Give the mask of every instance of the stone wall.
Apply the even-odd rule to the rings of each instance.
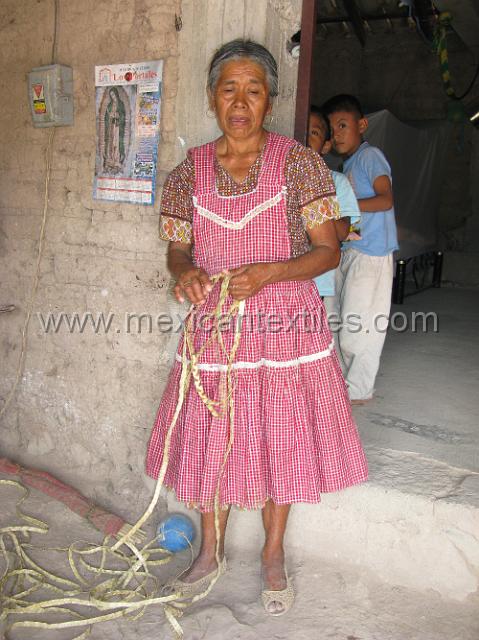
[[[158,209],[92,200],[92,185],[95,157],[95,106],[94,65],[164,58],[163,117],[159,164],[162,169],[171,168],[175,160],[175,109],[178,80],[178,38],[175,29],[175,13],[181,12],[179,0],[163,0],[58,2],[56,61],[73,67],[75,114],[74,126],[40,130],[32,127],[27,98],[26,74],[34,67],[51,64],[54,27],[54,1],[8,0],[3,3],[2,47],[5,67],[13,71],[1,77],[4,106],[1,116],[2,149],[1,172],[2,304],[13,303],[17,310],[0,317],[2,376],[0,388],[3,399],[14,382],[20,351],[22,326],[28,307],[35,270],[42,217],[46,175],[45,156],[52,133],[50,194],[39,279],[28,335],[24,372],[16,394],[2,421],[1,452],[17,460],[47,469],[105,503],[115,503],[119,494],[128,502],[142,490],[144,448],[167,368],[163,346],[166,338],[159,333],[127,335],[123,329],[123,316],[126,311],[158,313],[166,302],[168,278],[164,266],[164,248],[158,240]],[[110,332],[95,332],[91,326],[70,333],[64,325],[57,333],[44,333],[36,314],[92,312],[95,317],[102,312],[115,314]]]
[[[0,420],[0,454],[47,470],[125,515],[143,509],[152,487],[144,473],[144,456],[150,430],[166,379],[177,334],[149,331],[145,322],[142,332],[125,330],[125,313],[149,313],[154,320],[159,313],[181,311],[169,294],[170,279],[165,266],[165,246],[158,239],[158,208],[92,200],[95,155],[94,65],[164,59],[159,188],[167,172],[184,156],[185,148],[214,137],[215,123],[205,117],[205,71],[211,52],[223,41],[246,34],[268,44],[279,59],[281,75],[281,97],[276,108],[275,129],[290,133],[293,127],[296,63],[286,57],[286,41],[300,26],[300,1],[269,0],[263,4],[250,0],[161,0],[85,0],[78,2],[59,0],[55,61],[74,68],[75,125],[54,129],[33,129],[27,98],[27,73],[34,67],[51,64],[54,27],[54,0],[3,0],[0,15],[4,69],[0,82],[2,96],[0,169],[0,305],[15,304],[14,312],[0,314],[0,408],[14,384],[21,351],[22,329],[28,309],[32,308],[22,376],[12,401]],[[36,315],[49,313],[114,314],[109,332],[89,326],[71,333],[64,324],[58,332],[45,333]],[[36,294],[30,306],[43,215],[47,154],[51,140],[50,192]],[[182,15],[183,29],[177,34],[174,14]]]

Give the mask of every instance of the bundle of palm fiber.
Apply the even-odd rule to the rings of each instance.
[[[23,524],[0,528],[0,558],[4,559],[5,567],[0,573],[0,623],[21,616],[7,628],[4,637],[12,630],[23,628],[50,630],[83,627],[87,629],[73,640],[85,640],[94,624],[122,617],[133,620],[142,615],[147,607],[160,604],[176,638],[183,638],[183,631],[178,621],[185,609],[208,595],[220,575],[219,540],[220,486],[226,463],[234,441],[234,412],[232,367],[241,334],[241,322],[230,352],[225,348],[220,331],[223,307],[228,295],[229,275],[220,274],[210,278],[214,282],[222,280],[218,305],[212,313],[215,323],[208,341],[215,340],[227,359],[227,369],[221,403],[209,398],[203,388],[198,367],[198,360],[206,344],[196,351],[193,338],[194,312],[192,305],[187,319],[183,344],[181,377],[179,383],[177,407],[166,435],[162,462],[153,496],[148,507],[138,521],[133,525],[95,505],[73,488],[59,481],[47,472],[25,468],[5,458],[0,458],[0,473],[19,476],[23,483],[59,500],[107,536],[102,545],[73,543],[66,549],[51,549],[55,551],[66,551],[73,579],[57,576],[34,561],[28,552],[35,547],[28,542],[32,533],[48,533],[48,524],[21,512],[20,506],[28,495],[28,489],[17,481],[0,479],[0,485],[14,486],[24,494],[17,502],[17,515]],[[215,518],[217,571],[206,588],[200,593],[184,596],[181,591],[162,596],[159,581],[150,569],[168,563],[172,554],[160,546],[155,546],[158,536],[148,543],[137,546],[144,535],[141,527],[151,516],[158,502],[168,464],[171,438],[191,380],[202,400],[213,414],[224,412],[229,419],[230,431],[215,494]],[[228,312],[233,317],[243,317],[244,301],[233,301]],[[68,615],[67,621],[40,621],[44,614]],[[77,608],[93,609],[94,614],[80,614]],[[107,559],[116,562],[115,566],[109,567]],[[110,536],[118,539],[111,545]],[[118,569],[117,562],[124,566]]]

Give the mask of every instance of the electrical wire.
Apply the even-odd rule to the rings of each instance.
[[[43,210],[38,242],[37,259],[36,266],[31,289],[26,308],[26,313],[22,331],[22,337],[20,354],[13,384],[0,410],[0,418],[4,415],[14,396],[23,372],[26,354],[28,332],[33,306],[38,288],[40,277],[40,270],[43,253],[46,223],[47,219],[49,199],[49,188],[51,176],[52,152],[55,133],[55,127],[53,127],[49,134],[47,144],[45,151],[45,180]],[[54,0],[54,20],[52,50],[52,64],[54,64],[56,57],[59,5],[59,0]]]
[[[49,188],[51,173],[52,150],[55,131],[52,127],[48,140],[47,146],[45,152],[45,165],[46,169],[44,195],[44,201],[42,219],[39,236],[36,267],[30,294],[27,304],[27,309],[22,332],[22,338],[21,349],[14,382],[0,411],[0,419],[4,414],[13,398],[23,371],[26,353],[27,340],[28,330],[32,312],[33,305],[37,292],[40,276],[40,268],[43,252],[47,216],[48,210]]]
[[[59,0],[54,0],[54,23],[53,38],[52,47],[51,64],[54,65],[57,57],[57,35],[58,31],[59,13]]]
[[[454,99],[458,100],[462,100],[463,99],[469,94],[473,87],[479,75],[479,64],[478,64],[474,75],[471,82],[466,90],[463,94],[459,96],[455,95]]]

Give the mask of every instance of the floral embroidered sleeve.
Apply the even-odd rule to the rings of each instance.
[[[167,241],[193,243],[193,232],[192,228],[193,216],[194,167],[190,155],[170,173],[164,185],[162,194],[160,212],[160,238]]]
[[[340,218],[339,207],[336,196],[329,196],[320,198],[306,205],[302,208],[301,213],[305,227],[308,229],[314,228],[320,225],[327,220],[334,220]]]
[[[291,194],[297,198],[297,207],[300,213],[303,225],[307,230],[320,225],[327,220],[340,218],[339,206],[336,196],[335,187],[331,173],[321,156],[310,149],[298,145],[292,149],[291,155],[295,155],[294,163],[287,163],[294,166],[294,174],[291,181],[295,194]]]

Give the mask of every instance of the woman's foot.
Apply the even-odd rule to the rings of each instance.
[[[187,584],[195,582],[217,570],[217,563],[215,555],[211,556],[211,554],[200,553],[189,568],[188,570],[181,575],[181,581]],[[224,560],[222,556],[220,560]]]
[[[208,556],[205,554],[200,554],[194,562],[191,567],[178,577],[169,581],[162,589],[164,595],[171,595],[175,593],[179,594],[180,598],[194,597],[200,594],[206,594],[210,587],[212,581],[218,574],[218,578],[226,572],[226,559],[224,555],[220,561],[219,572],[215,557]]]
[[[262,554],[263,589],[261,594],[263,605],[267,613],[274,616],[282,615],[288,611],[294,600],[294,590],[285,570],[284,561],[283,540],[291,505],[278,505],[268,499],[262,511],[263,523],[265,531],[265,543]]]
[[[284,552],[282,551],[267,552],[263,551],[262,558],[262,572],[265,589],[280,591],[286,587],[287,580],[284,565]]]
[[[264,550],[262,556],[262,563],[263,585],[262,597],[264,608],[270,615],[277,616],[284,614],[290,608],[294,598],[294,592],[291,584],[286,574],[284,563],[284,553],[281,549],[270,552]]]

